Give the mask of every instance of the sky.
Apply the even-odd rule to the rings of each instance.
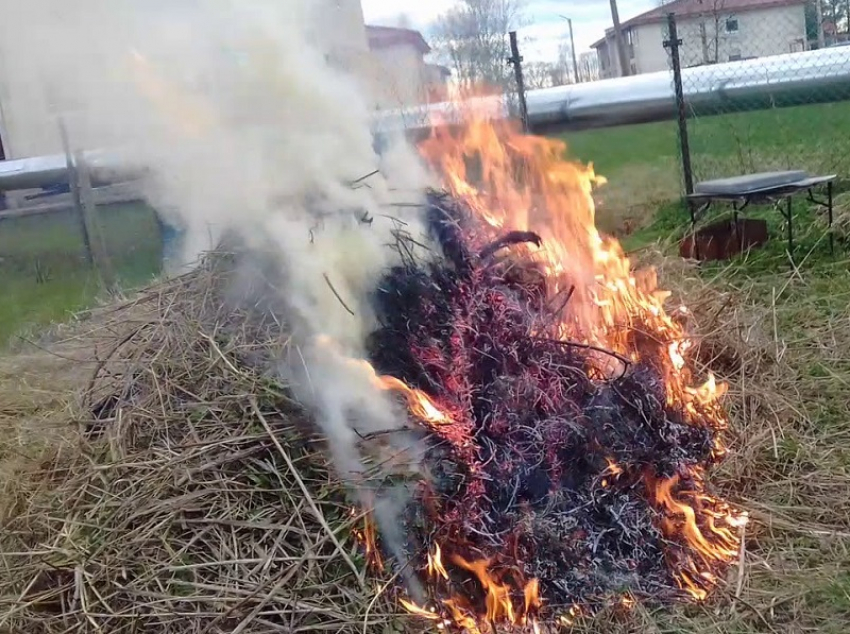
[[[527,0],[526,17],[529,23],[520,33],[522,38],[528,41],[521,52],[527,60],[556,61],[559,44],[568,41],[568,24],[561,16],[572,18],[577,55],[590,49],[590,44],[602,37],[605,29],[611,27],[610,4],[604,0]],[[361,0],[366,22],[370,24],[393,26],[398,24],[402,15],[415,27],[427,35],[429,24],[441,13],[453,4],[454,0]],[[657,0],[618,0],[620,19],[624,21],[657,6]]]

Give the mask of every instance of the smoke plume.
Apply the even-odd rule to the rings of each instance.
[[[154,207],[187,230],[186,262],[213,246],[226,232],[236,232],[251,247],[274,253],[280,264],[282,294],[295,345],[283,368],[302,401],[314,409],[330,440],[342,474],[362,471],[355,433],[397,427],[401,416],[387,395],[374,387],[367,366],[351,361],[364,358],[364,337],[375,325],[368,299],[381,272],[393,263],[392,232],[403,220],[406,232],[420,232],[415,208],[400,203],[416,203],[428,177],[413,153],[400,142],[391,144],[382,160],[374,151],[369,119],[375,108],[351,73],[329,67],[324,52],[310,45],[321,38],[322,3],[315,0],[260,1],[202,0],[0,0],[0,46],[9,107],[5,108],[9,141],[18,155],[60,152],[57,117],[65,119],[75,149],[109,149],[149,170],[141,186]],[[364,62],[353,55],[350,66]],[[377,169],[377,174],[351,185]]]

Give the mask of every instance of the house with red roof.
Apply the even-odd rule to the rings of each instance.
[[[809,0],[675,0],[620,23],[628,65],[628,74],[639,74],[669,69],[669,54],[663,43],[667,40],[667,14],[675,13],[679,36],[682,41],[680,55],[683,67],[720,63],[807,50],[806,6]],[[598,57],[601,77],[606,78],[622,76],[613,28],[608,28],[604,37],[592,45]]]

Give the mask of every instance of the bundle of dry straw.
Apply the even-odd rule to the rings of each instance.
[[[419,626],[401,618],[391,579],[370,577],[356,536],[363,520],[334,476],[322,440],[274,370],[289,348],[287,333],[272,304],[261,266],[234,266],[234,256],[216,252],[191,273],[146,290],[131,301],[105,309],[89,320],[76,348],[90,350],[93,371],[78,363],[86,377],[72,415],[60,414],[65,426],[33,452],[37,458],[17,467],[12,477],[0,469],[0,632],[30,633],[125,632],[391,632]],[[660,260],[665,283],[681,279],[681,299],[695,308],[696,323],[703,327],[699,357],[728,378],[763,373],[771,361],[750,328],[764,317],[741,304],[735,293],[714,291],[678,260]],[[648,625],[655,619],[638,609],[627,623],[603,623],[609,631]],[[747,479],[747,460],[735,460],[723,480],[733,487]],[[733,384],[733,411],[744,397]]]
[[[245,300],[262,296],[248,279],[236,280],[231,256],[212,255],[193,273],[148,290],[131,302],[108,310],[89,333],[101,349],[76,420],[75,442],[49,452],[37,467],[19,473],[0,514],[4,571],[0,575],[0,632],[213,632],[386,631],[397,607],[367,575],[355,534],[361,520],[346,498],[344,487],[332,475],[321,441],[314,436],[308,420],[270,370],[287,348],[286,330],[267,305]]]

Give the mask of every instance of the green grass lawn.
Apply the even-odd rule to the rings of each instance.
[[[46,215],[7,219],[0,222],[0,347],[7,345],[19,334],[67,319],[69,315],[92,305],[103,292],[96,272],[87,264],[82,233],[76,215],[69,211]],[[98,213],[106,254],[122,288],[130,288],[146,282],[158,273],[161,254],[158,226],[152,211],[142,204],[101,205]]]
[[[838,102],[753,111],[706,117],[693,116],[687,120],[694,174],[697,180],[737,175],[748,172],[793,169],[805,169],[815,173],[835,173],[846,178],[850,173],[850,102]],[[563,134],[568,146],[568,155],[585,162],[592,161],[598,173],[610,181],[601,191],[600,218],[603,224],[618,223],[629,216],[641,224],[661,204],[680,197],[683,190],[677,124],[675,120]]]

